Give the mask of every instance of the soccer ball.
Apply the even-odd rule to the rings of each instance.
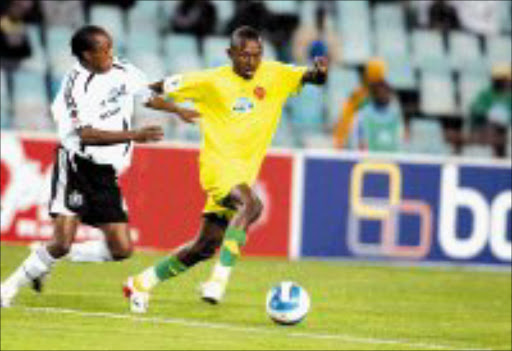
[[[266,301],[266,310],[269,317],[275,322],[282,325],[293,325],[299,323],[307,314],[310,308],[310,298],[306,290],[294,282],[284,281],[271,288],[267,294]]]

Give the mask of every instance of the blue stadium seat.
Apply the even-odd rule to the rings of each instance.
[[[52,98],[58,91],[61,81],[65,74],[72,66],[76,61],[71,52],[70,42],[73,32],[70,28],[62,26],[52,26],[47,29],[46,46],[51,78],[50,94]]]
[[[412,153],[427,154],[448,155],[453,152],[451,146],[444,140],[444,134],[441,122],[436,119],[423,119],[416,117],[412,117],[410,124],[410,139],[407,147],[407,151]]]
[[[418,29],[420,30],[414,30],[412,34],[412,47],[413,61],[414,65],[424,71],[433,72],[444,74],[448,74],[450,71],[449,61],[445,50],[442,37],[440,32],[432,30]]]
[[[360,79],[359,74],[356,69],[352,69],[335,67],[331,67],[329,74],[329,78],[327,82],[327,124],[332,127],[337,121],[340,112],[344,102],[349,96],[360,84]]]
[[[377,3],[373,10],[373,17],[376,31],[405,31],[405,15],[404,10],[401,4],[397,3],[389,3],[381,4]]]
[[[123,15],[121,9],[117,7],[113,6],[97,5],[91,6],[90,19],[90,24],[98,25],[104,27],[112,36],[115,44],[115,48],[120,54],[124,54],[124,50],[126,41],[125,31],[123,21]]]
[[[51,129],[52,125],[48,112],[48,105],[45,79],[44,75],[39,72],[20,70],[13,75],[13,128],[36,130],[46,130]]]
[[[347,64],[361,64],[367,61],[373,55],[372,44],[372,34],[370,28],[370,13],[368,1],[361,0],[361,1],[336,1],[338,16],[338,32],[341,35],[343,62]]]
[[[28,35],[30,44],[32,51],[31,57],[22,61],[21,68],[23,69],[41,72],[42,73],[46,73],[47,65],[46,56],[44,50],[43,44],[41,38],[41,30],[39,26],[35,25],[28,25]]]
[[[502,35],[500,36],[495,36],[487,37],[486,43],[487,45],[487,52],[488,62],[491,67],[496,64],[505,63],[510,63],[512,60],[512,39],[510,35],[508,36]]]
[[[199,70],[202,66],[200,59],[196,40],[194,36],[182,34],[170,34],[164,39],[165,62],[168,67],[168,71],[172,73],[180,73]]]
[[[390,58],[392,59],[387,60],[388,68],[388,76],[387,78],[392,87],[396,89],[403,89],[412,90],[417,88],[417,82],[414,69],[411,62],[405,58],[394,58],[396,59]]]
[[[143,30],[146,32],[152,31],[158,33],[160,29],[162,29],[164,25],[164,21],[169,20],[166,17],[166,13],[164,9],[165,5],[166,5],[164,1],[147,0],[145,1],[137,1],[134,7],[129,10],[128,15],[128,20],[129,34]]]
[[[290,124],[290,117],[288,109],[283,109],[283,113],[279,124],[272,141],[272,146],[277,147],[289,148],[293,148],[298,146],[296,139],[296,135],[292,132],[292,128]]]
[[[294,97],[290,98],[288,102],[291,109],[291,124],[296,132],[304,134],[312,134],[320,132],[324,126],[323,111],[323,99],[324,95],[322,87],[311,85],[305,85],[299,95]]]
[[[213,0],[214,5],[215,3],[217,14],[217,20],[216,31],[219,35],[224,30],[229,20],[231,20],[235,12],[234,1],[217,0]]]
[[[0,128],[2,129],[10,127],[11,123],[11,118],[9,113],[10,107],[10,103],[8,94],[6,73],[2,70],[0,70]]]
[[[449,47],[449,55],[451,66],[458,71],[471,72],[478,74],[484,73],[488,71],[484,58],[480,50],[478,39],[475,35],[469,33],[456,31],[450,32],[448,37]]]
[[[317,4],[317,1],[313,0],[306,0],[301,2],[300,6],[299,15],[300,26],[304,26],[313,27],[315,23],[315,12]]]
[[[462,147],[461,154],[463,156],[472,158],[492,158],[494,155],[494,151],[491,145],[468,144],[470,145],[465,145]]]
[[[420,110],[424,113],[430,115],[455,115],[456,111],[455,90],[454,84],[450,76],[430,73],[423,71],[420,83]]]
[[[227,55],[226,50],[229,46],[229,39],[225,37],[207,37],[204,42],[204,65],[209,68],[216,67],[224,65],[229,64],[229,58]]]
[[[460,111],[464,117],[469,117],[469,112],[470,106],[473,101],[476,97],[479,92],[486,88],[490,85],[490,79],[489,75],[477,75],[465,73],[467,74],[461,74],[459,81],[459,87],[458,89],[460,97]]]
[[[268,10],[274,13],[279,14],[285,14],[294,15],[298,14],[298,5],[297,1],[283,0],[274,0],[270,1],[264,2]]]

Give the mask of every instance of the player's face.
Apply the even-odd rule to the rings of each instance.
[[[88,59],[92,68],[96,71],[100,73],[106,72],[111,69],[113,62],[113,47],[112,40],[109,35],[99,34],[101,35],[96,35],[95,39],[96,45],[94,49],[88,52]]]
[[[261,61],[262,55],[262,46],[260,41],[254,40],[247,40],[237,47],[231,48],[228,51],[230,57],[233,63],[233,67],[236,73],[241,76],[245,79],[252,79]]]

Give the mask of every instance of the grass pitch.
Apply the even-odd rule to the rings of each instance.
[[[197,289],[199,283],[208,276],[212,262],[199,265],[184,275],[159,286],[152,296],[149,314],[132,316],[121,293],[121,284],[128,275],[138,272],[155,262],[162,254],[138,252],[132,259],[122,263],[86,264],[59,263],[53,272],[42,295],[37,295],[28,289],[23,290],[16,301],[16,307],[1,310],[1,350],[21,349],[30,350],[67,349],[72,350],[91,349],[133,350],[142,349],[267,349],[313,349],[317,350],[338,349],[416,349],[511,349],[511,273],[422,267],[399,267],[337,262],[289,262],[281,260],[245,258],[236,267],[224,304],[214,306],[199,301]],[[293,280],[304,286],[312,298],[312,308],[306,319],[296,327],[275,326],[266,316],[264,303],[267,290],[275,283],[282,280]],[[1,245],[1,276],[2,280],[18,266],[28,253],[28,248]]]

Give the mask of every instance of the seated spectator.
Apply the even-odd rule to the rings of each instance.
[[[12,1],[7,7],[5,11],[0,17],[0,66],[4,69],[8,71],[14,70],[18,67],[22,60],[31,56],[31,48],[24,19],[25,15],[30,11],[31,5],[31,1]]]
[[[341,48],[339,39],[336,34],[332,29],[332,23],[328,23],[328,18],[324,7],[319,7],[316,12],[315,22],[315,26],[305,25],[301,27],[294,33],[293,40],[293,58],[295,63],[302,64],[306,64],[311,63],[314,57],[321,56],[328,57],[330,62],[341,63]]]
[[[506,154],[505,150],[506,146],[507,130],[512,124],[512,101],[511,68],[510,63],[494,66],[492,72],[492,85],[480,92],[470,106],[470,117],[472,140],[484,144],[492,145],[495,151],[495,155],[502,157]]]
[[[457,9],[448,1],[444,0],[436,0],[430,5],[429,12],[429,27],[433,29],[438,29],[444,32],[460,28],[459,18],[457,13]]]
[[[214,34],[217,19],[216,8],[210,1],[194,0],[187,0],[185,1],[181,1],[177,7],[171,19],[171,27],[174,32],[192,34],[199,38],[206,36],[204,35]]]
[[[397,98],[392,95],[392,91],[387,82],[382,81],[370,85],[370,95],[368,101],[358,112],[357,125],[354,138],[359,149],[372,152],[397,152],[401,149],[404,130],[404,125],[402,112]]]
[[[344,103],[340,115],[338,122],[334,129],[334,146],[337,148],[342,148],[346,143],[349,135],[351,131],[358,112],[368,101],[371,93],[374,89],[373,87],[377,84],[384,82],[387,72],[387,66],[383,60],[377,58],[369,60],[365,68],[362,86],[358,87]]]
[[[235,1],[235,10],[232,19],[228,21],[225,31],[225,34],[229,35],[237,28],[244,25],[250,26],[261,32],[265,30],[268,25],[269,19],[271,15],[263,1],[243,0],[240,1]]]

